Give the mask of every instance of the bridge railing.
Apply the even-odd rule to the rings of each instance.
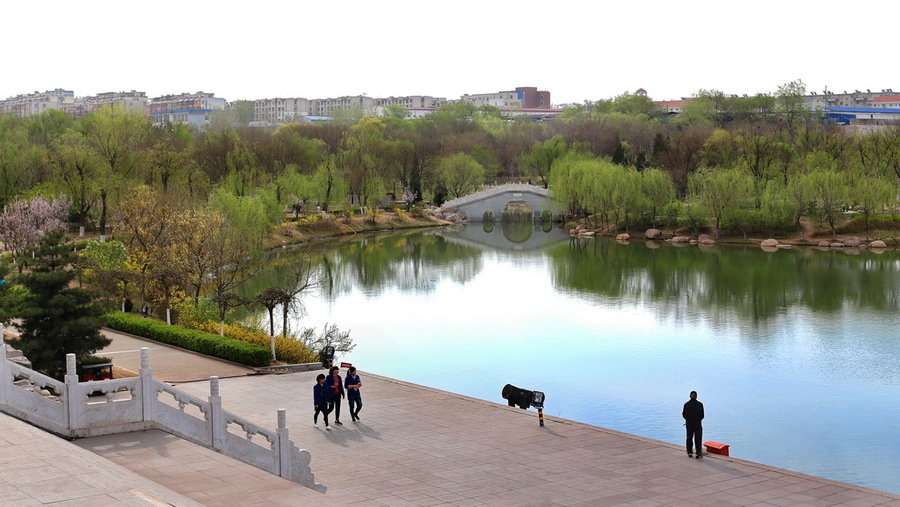
[[[456,207],[461,206],[507,192],[528,192],[539,193],[549,197],[549,190],[534,185],[519,183],[507,183],[505,184],[497,185],[486,188],[465,196],[445,202],[442,206],[442,208]]]
[[[141,366],[138,377],[79,382],[74,354],[67,354],[65,382],[60,382],[7,359],[6,344],[0,343],[0,411],[21,419],[55,434],[70,438],[106,435],[155,428],[171,433],[194,443],[218,450],[228,456],[324,493],[326,488],[316,482],[310,467],[311,457],[308,451],[299,449],[289,437],[284,409],[278,409],[278,428],[272,431],[222,409],[218,377],[210,377],[210,399],[203,400],[153,378],[149,362],[149,347],[141,348]]]

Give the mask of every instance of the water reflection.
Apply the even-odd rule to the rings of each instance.
[[[837,250],[824,252],[808,249],[783,250],[763,255],[759,248],[734,246],[703,248],[646,242],[623,244],[601,239],[571,239],[568,243],[549,248],[546,253],[551,260],[553,283],[562,290],[569,290],[613,300],[653,302],[660,316],[700,314],[716,323],[726,319],[738,319],[757,326],[793,307],[803,307],[820,312],[835,312],[849,308],[892,312],[898,310],[897,290],[900,286],[900,276],[896,255],[880,256],[865,252],[851,256]]]
[[[592,301],[614,304],[619,301],[651,303],[660,318],[701,319],[716,323],[738,319],[754,327],[763,325],[794,307],[829,313],[851,310],[866,310],[891,313],[900,310],[900,263],[896,250],[877,254],[863,250],[850,255],[841,250],[795,249],[762,254],[758,247],[734,246],[703,248],[652,241],[623,243],[599,238],[574,238],[556,228],[545,232],[540,225],[503,223],[498,229],[485,224],[424,231],[381,233],[318,245],[313,252],[320,257],[324,278],[324,294],[329,298],[360,287],[372,295],[390,289],[431,292],[439,281],[447,279],[461,284],[472,280],[483,268],[483,256],[513,252],[518,256],[549,259],[550,275],[556,290]],[[280,278],[290,263],[290,255],[309,255],[309,248],[301,252],[284,252],[270,270],[253,281],[247,293],[264,286],[269,280]]]

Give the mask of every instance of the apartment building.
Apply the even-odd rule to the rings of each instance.
[[[64,110],[75,102],[74,92],[70,90],[65,90],[59,89],[42,92],[33,92],[35,93],[19,95],[0,101],[0,114],[5,113],[10,113],[15,116],[24,118],[39,114],[50,109],[55,109]]]
[[[254,100],[254,108],[251,126],[274,126],[286,123],[298,122],[303,121],[304,117],[311,115],[310,104],[311,101],[305,98],[278,98],[268,99]]]
[[[353,110],[361,107],[363,114],[374,116],[374,112],[376,104],[376,99],[364,95],[346,96],[334,98],[318,99],[309,100],[311,116],[332,116],[333,112],[340,110]]]
[[[391,96],[386,98],[380,98],[376,99],[376,105],[382,108],[392,105],[396,105],[406,108],[420,108],[437,107],[447,103],[447,99],[442,97],[422,96],[411,96],[395,97]]]
[[[148,107],[151,116],[151,120],[154,125],[162,127],[168,124],[182,123],[201,128],[209,122],[209,114],[216,110],[224,110],[226,106],[225,98],[216,98],[213,93],[207,93],[201,92],[172,95],[166,95],[150,99]]]
[[[99,110],[105,107],[121,107],[125,112],[135,114],[148,114],[148,99],[145,92],[140,92],[133,90],[129,92],[111,92],[101,93],[94,96],[80,97],[75,99],[74,103],[66,108],[66,112],[77,119]]]
[[[895,95],[891,89],[885,89],[878,92],[871,92],[871,90],[862,91],[858,90],[849,93],[846,91],[839,93],[827,90],[820,94],[814,91],[810,92],[806,97],[807,104],[812,108],[839,107],[876,107],[874,102],[882,96]]]
[[[549,91],[538,91],[536,87],[519,87],[511,91],[502,91],[494,93],[474,94],[466,94],[461,97],[460,101],[471,103],[477,107],[486,106],[491,106],[499,108],[523,108],[534,109],[551,108],[551,96]]]
[[[883,108],[900,108],[900,95],[893,94],[895,95],[883,95],[875,99],[872,103],[872,107]]]

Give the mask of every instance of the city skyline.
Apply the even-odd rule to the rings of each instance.
[[[338,6],[260,0],[238,10],[205,0],[185,4],[162,0],[151,8],[104,0],[52,6],[17,2],[1,9],[8,22],[0,36],[4,76],[0,83],[0,99],[59,88],[75,91],[76,97],[131,90],[145,91],[148,97],[186,92],[207,91],[229,101],[285,97],[324,98],[366,94],[371,97],[424,95],[457,100],[463,95],[511,90],[518,86],[533,86],[551,92],[554,105],[604,99],[643,88],[653,100],[675,100],[693,95],[702,88],[737,94],[774,93],[781,84],[801,78],[810,92],[900,89],[883,48],[893,47],[888,23],[900,7],[869,0],[855,2],[852,9],[867,18],[864,32],[852,25],[843,28],[833,24],[836,18],[807,2],[788,3],[763,0],[750,4],[730,4],[701,0],[676,5],[655,0],[625,5],[584,4],[568,0],[553,2],[486,3],[463,0],[451,7],[389,0],[376,5],[350,0]]]

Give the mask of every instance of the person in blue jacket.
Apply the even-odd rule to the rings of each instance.
[[[362,384],[360,379],[356,372],[356,368],[351,366],[348,370],[345,379],[345,386],[347,393],[348,404],[352,419],[354,422],[359,420],[358,414],[362,407],[361,395],[359,390]]]
[[[326,430],[331,430],[328,420],[328,413],[329,415],[328,404],[327,387],[325,384],[325,374],[319,374],[316,379],[317,383],[313,387],[313,395],[315,412],[314,415],[314,427],[318,428],[317,420],[320,412],[322,413]]]
[[[341,399],[345,397],[344,389],[341,376],[339,374],[339,369],[336,365],[330,368],[330,373],[325,380],[325,384],[327,388],[328,402],[328,413],[334,412],[335,416],[334,423],[341,426],[340,417]]]

